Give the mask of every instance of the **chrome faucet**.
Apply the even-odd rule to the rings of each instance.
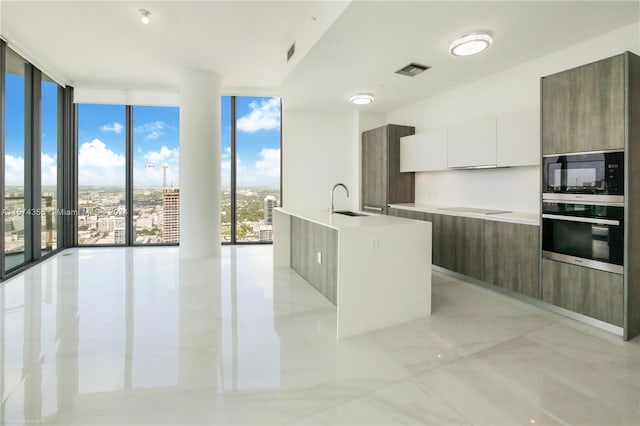
[[[342,183],[338,183],[333,186],[333,187],[330,192],[330,211],[329,209],[330,214],[334,214],[334,197],[335,189],[340,186],[344,188],[346,192],[347,198],[349,197],[349,191],[346,185]]]

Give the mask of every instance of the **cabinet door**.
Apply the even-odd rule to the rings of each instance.
[[[496,165],[496,117],[488,117],[467,122],[447,129],[447,163],[449,168]]]
[[[534,298],[539,299],[539,226],[517,224],[493,221],[485,221],[484,226],[484,282]]]
[[[444,128],[431,130],[417,135],[418,137],[416,167],[416,171],[435,171],[447,169],[447,130]]]
[[[389,124],[388,131],[387,149],[388,149],[386,166],[388,170],[387,173],[388,180],[387,187],[387,191],[385,195],[385,204],[404,203],[413,203],[415,199],[415,174],[412,172],[401,173],[400,166],[400,138],[407,136],[415,134],[415,127]]]
[[[418,161],[418,145],[419,135],[411,135],[400,138],[400,172],[414,172],[418,170],[417,159]]]
[[[362,137],[362,200],[363,206],[384,207],[387,205],[388,176],[388,169],[386,165],[388,161],[387,146],[387,135],[388,127],[384,126],[379,128],[363,132]]]
[[[291,268],[297,272],[309,283],[334,304],[337,304],[337,272],[338,238],[337,230],[295,217],[291,217]],[[322,261],[318,264],[318,252]]]
[[[433,227],[435,228],[433,242],[433,263],[444,268],[454,271],[456,270],[456,242],[455,238],[456,234],[456,225],[454,216],[447,215],[433,214]]]
[[[483,272],[484,268],[483,229],[483,221],[485,220],[461,217],[454,217],[455,264],[455,271],[473,278],[482,280],[484,276]]]
[[[542,78],[542,126],[543,154],[564,153],[624,148],[624,55],[620,55]]]
[[[540,114],[538,109],[529,109],[501,115],[497,118],[497,165],[501,167],[539,165],[540,161]]]
[[[542,259],[542,300],[569,310],[589,316],[614,325],[622,327],[624,310],[623,299],[623,276],[593,269],[572,265],[551,260]]]

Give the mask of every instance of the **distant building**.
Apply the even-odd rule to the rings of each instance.
[[[165,189],[162,195],[163,217],[162,221],[163,243],[179,243],[180,222],[179,201],[179,189]]]
[[[267,195],[264,200],[264,223],[267,225],[272,225],[273,221],[273,208],[277,207],[277,202],[276,198],[272,195]]]
[[[117,244],[126,244],[126,230],[124,227],[114,228],[114,243]]]
[[[264,226],[260,226],[258,233],[259,233],[259,241],[272,241],[273,239],[273,229],[272,225],[262,225]]]
[[[152,217],[147,216],[145,217],[138,217],[135,223],[136,225],[136,228],[141,229],[149,229],[153,227],[153,221]]]

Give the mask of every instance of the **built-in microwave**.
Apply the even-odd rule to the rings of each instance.
[[[573,200],[604,203],[624,203],[624,151],[601,151],[566,154],[547,155],[543,157],[543,199],[564,200]]]
[[[542,256],[545,258],[620,274],[623,274],[624,246],[624,208],[619,206],[569,203],[557,202],[543,202],[542,225]]]

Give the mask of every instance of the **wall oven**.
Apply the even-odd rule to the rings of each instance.
[[[555,200],[559,199],[601,203],[622,203],[624,195],[624,151],[600,151],[579,153],[547,155],[543,157],[543,200],[551,199]]]
[[[608,205],[581,204],[577,202],[567,203],[563,201],[543,201],[542,218],[542,257],[550,259],[620,274],[623,274],[624,242],[624,208],[620,206]]]

